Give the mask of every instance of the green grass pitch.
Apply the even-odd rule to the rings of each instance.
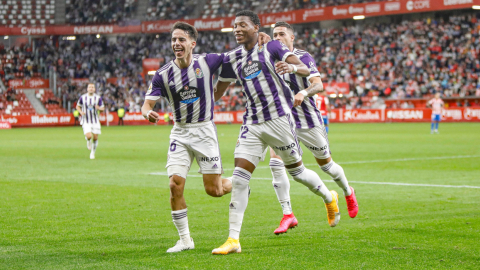
[[[441,123],[439,135],[430,135],[430,123],[399,124],[331,124],[330,141],[334,159],[343,166],[351,185],[356,188],[360,211],[355,219],[349,219],[344,198],[340,198],[342,217],[338,227],[328,227],[325,208],[320,199],[299,183],[291,182],[291,201],[299,223],[297,228],[279,236],[272,234],[283,215],[271,184],[268,161],[260,164],[250,183],[252,191],[241,234],[242,253],[213,257],[211,250],[223,244],[228,235],[228,207],[230,195],[220,198],[206,196],[195,162],[187,180],[185,196],[187,201],[190,229],[196,249],[175,254],[167,254],[166,250],[177,242],[178,236],[170,215],[168,180],[166,176],[150,174],[164,171],[170,127],[156,126],[103,127],[95,160],[90,160],[81,127],[55,128],[26,128],[0,131],[0,269],[290,269],[480,269],[480,125],[476,123]],[[240,125],[219,125],[218,130],[224,168],[227,176],[231,176],[233,165],[233,153]],[[305,150],[304,162],[325,180],[331,179],[314,164],[313,156]],[[327,186],[341,193],[336,183],[325,181]],[[384,182],[412,184],[408,185],[391,185]]]

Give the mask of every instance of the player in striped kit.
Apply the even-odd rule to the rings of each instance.
[[[285,166],[294,179],[306,185],[317,194],[322,197],[332,215],[332,222],[338,222],[339,212],[337,201],[338,196],[335,191],[330,192],[316,173],[304,167],[301,157],[302,153],[296,137],[291,108],[293,104],[292,92],[281,76],[286,73],[296,73],[304,77],[310,76],[310,72],[307,66],[281,42],[277,41],[272,41],[262,46],[257,45],[260,25],[260,17],[251,11],[241,11],[236,14],[234,25],[234,32],[236,40],[241,46],[226,54],[219,79],[216,86],[215,100],[220,99],[230,83],[239,80],[247,100],[246,110],[243,117],[245,122],[241,127],[235,151],[235,167],[232,178],[232,193],[229,214],[230,227],[228,240],[221,246],[213,250],[211,254],[224,254],[241,252],[239,237],[244,214],[248,203],[249,181],[253,172],[260,161],[265,156],[264,152],[268,146],[273,147],[285,162]]]
[[[105,110],[102,98],[99,95],[95,94],[95,84],[89,83],[87,87],[87,93],[82,95],[78,101],[76,107],[82,117],[81,123],[87,143],[87,148],[91,151],[90,155],[90,159],[95,159],[95,153],[98,146],[98,135],[101,134],[101,126],[98,112],[102,112]]]
[[[329,105],[329,101],[328,97],[325,92],[322,92],[317,95],[316,101],[315,99],[316,106],[320,111],[327,134],[328,134],[329,130],[329,119],[328,119],[330,112],[331,114],[331,109]]]
[[[277,22],[274,27],[273,34],[274,39],[280,41],[286,45],[290,51],[294,53],[303,63],[309,67],[310,75],[307,77],[302,77],[297,74],[284,74],[283,76],[293,92],[295,101],[292,111],[296,125],[296,132],[299,140],[311,151],[315,158],[317,163],[323,171],[332,177],[339,187],[343,190],[347,203],[349,215],[352,219],[358,214],[358,206],[354,191],[349,185],[346,177],[343,168],[332,160],[328,138],[328,136],[322,121],[321,114],[316,105],[314,95],[324,93],[323,84],[314,59],[308,52],[293,47],[294,37],[294,30],[292,26],[285,22]],[[282,207],[284,216],[281,221],[279,227],[273,232],[278,235],[285,232],[290,228],[297,226],[298,222],[292,211],[289,194],[290,187],[284,164],[280,156],[276,155],[273,149],[270,149],[271,158],[270,161],[270,166],[273,178],[273,185],[279,201]],[[333,228],[338,223],[330,223]]]
[[[441,121],[441,116],[444,105],[444,101],[440,98],[440,94],[438,91],[435,95],[435,98],[432,99],[427,102],[427,107],[433,108],[432,109],[432,115],[431,120],[432,118],[431,127],[431,134],[438,133],[439,122]]]
[[[180,238],[174,247],[170,248],[167,252],[178,252],[194,248],[194,243],[189,231],[186,202],[183,194],[187,176],[194,158],[200,167],[199,172],[203,174],[203,180],[206,193],[213,197],[220,197],[231,192],[232,186],[231,180],[221,178],[222,171],[222,164],[215,125],[213,121],[214,96],[212,84],[212,75],[222,64],[224,54],[193,54],[198,34],[197,29],[186,23],[178,22],[173,25],[171,32],[171,46],[176,58],[165,65],[156,72],[148,89],[142,109],[142,115],[151,122],[158,122],[160,116],[153,109],[157,100],[161,97],[165,98],[173,109],[175,123],[170,136],[170,144],[166,166],[169,179],[171,196],[170,201],[173,221],[178,231]]]

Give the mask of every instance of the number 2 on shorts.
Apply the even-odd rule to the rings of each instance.
[[[247,126],[241,126],[241,133],[240,138],[242,138],[246,139],[246,133],[249,131]]]

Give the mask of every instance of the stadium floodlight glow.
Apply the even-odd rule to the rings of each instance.
[[[472,9],[476,10],[480,10],[480,5],[474,5],[473,4]]]
[[[96,37],[98,40],[100,38],[100,34],[97,34]]]
[[[365,19],[365,16],[363,15],[356,15],[358,16],[354,16],[353,19],[356,20],[361,20]]]
[[[152,71],[148,71],[148,75],[155,75],[155,72],[157,71],[153,70]]]
[[[338,96],[335,94],[330,94],[331,99],[332,98],[336,98]]]
[[[338,97],[341,97],[339,98],[343,97],[343,94],[339,94]]]
[[[76,36],[68,36],[66,37],[61,38],[64,40],[76,40]]]
[[[232,32],[233,30],[233,28],[223,28],[222,27],[221,32]]]
[[[157,33],[156,38],[159,38],[159,35]]]
[[[8,39],[10,37],[8,36],[4,36],[4,39]]]
[[[271,28],[274,28],[275,24],[271,24]]]

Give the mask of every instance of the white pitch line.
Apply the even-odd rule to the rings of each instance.
[[[407,183],[385,182],[376,182],[354,181],[350,181],[349,179],[349,183],[367,184],[384,185],[408,186],[432,187],[456,188],[458,188],[480,189],[480,186],[472,186],[462,185],[458,186],[452,185],[447,185],[425,184],[415,184]],[[167,176],[167,172],[153,172],[155,173],[150,173],[150,175],[156,175]],[[201,175],[196,174],[198,175],[188,175],[188,177],[200,178],[204,177]],[[261,180],[272,180],[272,178],[252,178],[250,179]],[[332,180],[321,180],[324,182],[335,182]],[[290,179],[290,181],[295,181],[291,179]]]
[[[336,162],[339,164],[359,164],[372,163],[393,162],[417,161],[420,160],[433,160],[450,159],[471,158],[473,158],[480,157],[480,155],[466,155],[462,156],[454,156],[434,157],[412,158],[393,159],[377,160],[355,161]],[[258,169],[268,169],[271,167],[267,166],[259,166],[255,168]],[[235,169],[229,168],[225,168],[222,170],[227,171],[232,171]],[[315,166],[319,164],[314,163],[316,164],[311,163],[313,164],[304,164],[307,166]]]

